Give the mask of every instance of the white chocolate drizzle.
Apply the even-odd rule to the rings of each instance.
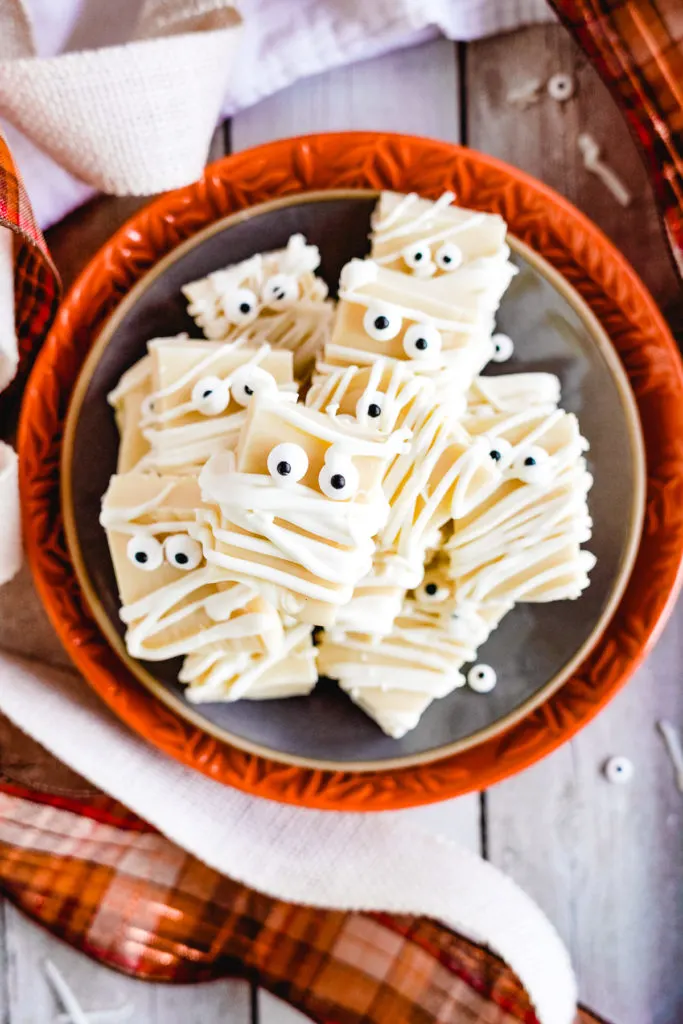
[[[317,680],[315,665],[317,652],[312,643],[310,626],[298,625],[285,631],[283,642],[276,651],[251,653],[220,646],[186,658],[178,680],[189,685],[187,696],[191,703],[204,703],[218,700],[232,702],[241,699],[264,699],[309,693]],[[294,654],[292,675],[279,678],[268,687],[267,675]]]

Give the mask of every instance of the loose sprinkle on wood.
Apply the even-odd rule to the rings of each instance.
[[[632,195],[613,169],[601,159],[601,150],[595,139],[589,133],[581,133],[578,138],[578,146],[583,158],[583,163],[587,170],[600,178],[603,183],[621,205],[627,207],[632,203]]]

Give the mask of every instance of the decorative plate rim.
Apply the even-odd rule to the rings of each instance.
[[[261,757],[277,759],[283,763],[316,770],[364,772],[402,768],[440,759],[465,750],[498,735],[522,719],[555,693],[587,656],[610,620],[626,587],[638,550],[645,509],[645,450],[636,404],[624,370],[604,330],[579,293],[541,256],[511,234],[507,236],[512,250],[522,255],[566,300],[582,322],[605,361],[619,393],[633,451],[634,487],[630,512],[629,535],[608,598],[589,635],[558,672],[525,701],[491,725],[481,728],[464,738],[422,752],[378,760],[338,761],[301,756],[275,751],[237,735],[205,718],[157,679],[140,661],[130,656],[101,601],[86,566],[75,521],[72,480],[74,438],[84,398],[97,366],[104,355],[118,326],[140,297],[162,273],[189,252],[223,230],[268,212],[305,202],[323,202],[360,196],[378,198],[378,190],[331,189],[323,191],[301,193],[261,203],[218,219],[197,232],[164,256],[139,279],[112,312],[94,341],[79,371],[68,406],[61,449],[61,509],[67,547],[77,579],[88,606],[107,642],[136,679],[158,699],[179,716],[220,741]]]
[[[496,159],[449,143],[387,133],[348,132],[305,136],[268,143],[211,164],[197,183],[159,197],[124,224],[86,267],[64,301],[26,388],[19,431],[20,477],[28,556],[40,595],[67,650],[103,699],[129,724],[166,753],[224,783],[266,798],[322,809],[363,810],[395,809],[444,799],[487,786],[532,764],[575,734],[613,697],[656,641],[680,587],[683,547],[683,370],[675,341],[647,289],[599,228],[553,190]],[[102,639],[85,607],[65,548],[55,487],[66,394],[92,338],[120,298],[155,261],[216,217],[284,194],[343,187],[416,191],[433,198],[449,187],[465,205],[502,213],[516,235],[541,254],[576,288],[606,330],[628,375],[638,405],[648,456],[646,520],[634,570],[613,619],[582,666],[550,699],[503,734],[460,753],[409,768],[362,773],[304,769],[245,753],[187,725],[149,694],[128,673]]]

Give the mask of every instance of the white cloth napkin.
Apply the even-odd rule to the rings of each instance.
[[[298,79],[443,34],[453,39],[467,40],[554,18],[545,0],[243,0],[238,3],[244,22],[240,29],[232,27],[231,0],[121,0],[106,6],[99,0],[21,0],[33,25],[34,45],[24,27],[16,25],[20,0],[0,0],[0,123],[21,170],[39,222],[48,227],[99,189],[119,194],[148,194],[185,184],[200,175],[216,120],[228,117]],[[13,9],[15,30],[3,38],[3,30]]]
[[[422,831],[406,818],[406,811],[370,815],[313,811],[275,804],[232,790],[169,759],[133,735],[110,714],[81,680],[62,671],[42,669],[14,657],[4,656],[0,709],[19,727],[96,786],[121,801],[179,845],[218,871],[269,895],[310,906],[431,916],[492,948],[514,969],[528,992],[542,1024],[571,1024],[576,1012],[576,986],[566,951],[555,930],[538,908],[507,876],[458,844]]]

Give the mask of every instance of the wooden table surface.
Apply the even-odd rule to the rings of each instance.
[[[682,1024],[683,1012],[683,796],[675,789],[672,768],[654,724],[664,716],[683,729],[683,613],[679,607],[646,665],[594,723],[544,762],[491,790],[408,814],[478,850],[520,883],[543,907],[567,942],[579,975],[582,1001],[615,1024]],[[394,130],[463,142],[513,163],[551,185],[592,216],[633,263],[675,325],[681,325],[681,292],[671,267],[645,173],[628,132],[603,84],[560,26],[536,27],[467,46],[440,40],[303,82],[239,115],[215,134],[214,156],[276,138],[313,131],[356,128]],[[86,1008],[108,1008],[130,1003],[134,1024],[286,1024],[305,1019],[270,997],[236,981],[173,989],[131,981],[93,964],[25,921],[10,905],[0,906],[0,1023],[45,1024],[55,1019],[56,1008],[41,966],[47,954],[56,961]],[[98,199],[49,233],[54,255],[68,284],[100,244],[143,201]],[[25,572],[0,593],[0,646],[63,665],[66,657],[53,636]],[[594,135],[635,199],[626,210],[582,164],[576,138],[584,130]],[[561,106],[542,89],[539,101],[524,107],[509,100],[509,93],[533,79],[544,81],[559,71],[573,76],[576,95]],[[636,765],[631,785],[610,786],[600,772],[606,758],[626,754]]]

